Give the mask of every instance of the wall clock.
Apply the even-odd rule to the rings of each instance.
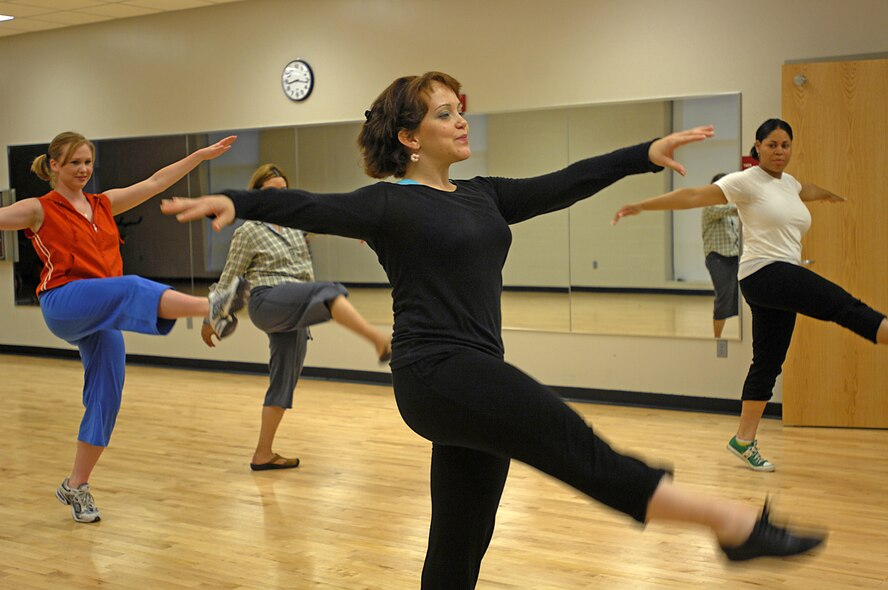
[[[312,69],[306,61],[302,59],[295,59],[287,64],[284,68],[281,77],[282,88],[286,96],[294,101],[302,101],[308,98],[313,89],[314,81],[314,77]]]

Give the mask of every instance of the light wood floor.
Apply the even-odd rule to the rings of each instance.
[[[276,451],[301,456],[304,466],[291,471],[253,473],[248,469],[265,385],[265,377],[129,366],[122,410],[112,443],[90,480],[104,520],[94,525],[76,524],[52,494],[69,471],[80,414],[81,367],[76,361],[0,355],[0,390],[5,418],[0,432],[2,496],[0,507],[0,589],[94,588],[113,589],[417,589],[428,525],[428,445],[401,422],[389,387],[302,380],[295,408],[282,423]],[[722,448],[735,426],[735,417],[585,404],[575,404],[578,411],[621,450],[673,462],[679,482],[701,493],[733,496],[757,504],[769,493],[779,514],[797,523],[822,525],[832,530],[828,546],[814,557],[728,565],[703,531],[664,525],[642,528],[528,467],[515,463],[507,484],[493,541],[484,563],[479,590],[651,589],[667,588],[888,588],[888,431],[784,428],[777,420],[766,420],[760,432],[761,447],[779,467],[773,475],[747,471]]]

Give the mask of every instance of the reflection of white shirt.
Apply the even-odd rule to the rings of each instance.
[[[799,196],[801,185],[795,178],[784,172],[780,179],[776,179],[756,165],[746,170],[729,174],[716,182],[729,202],[737,205],[740,219],[744,229],[743,238],[743,248],[738,276],[742,279],[770,263],[780,261],[799,265],[801,261],[801,238],[811,225],[811,215]]]

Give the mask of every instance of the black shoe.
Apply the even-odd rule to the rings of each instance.
[[[383,351],[380,355],[378,359],[380,366],[390,361],[392,357],[392,344],[390,339],[386,345]]]
[[[781,557],[795,555],[807,552],[822,544],[825,540],[826,535],[812,536],[803,536],[795,534],[787,529],[772,524],[769,519],[768,503],[766,501],[761,517],[755,525],[748,539],[742,544],[736,547],[720,547],[730,561],[743,561],[759,557],[770,556]]]

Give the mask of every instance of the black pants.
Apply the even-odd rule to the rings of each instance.
[[[428,548],[422,576],[422,589],[474,589],[479,573],[481,561],[491,539],[497,510],[512,457],[568,484],[595,499],[644,523],[648,503],[665,471],[652,468],[634,458],[617,453],[593,432],[592,428],[554,392],[499,358],[469,349],[459,349],[452,353],[424,359],[392,371],[397,405],[407,425],[432,442],[431,486],[432,516]]]
[[[836,323],[875,343],[877,332],[885,315],[874,310],[838,286],[804,267],[782,262],[775,262],[764,267],[740,281],[740,288],[752,311],[753,337],[753,359],[742,392],[742,400],[767,401],[772,397],[774,384],[781,371],[792,336],[797,312],[818,319]]]

